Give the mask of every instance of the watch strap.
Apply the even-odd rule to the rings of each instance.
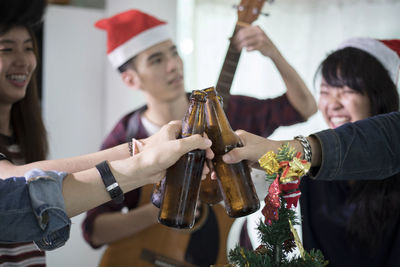
[[[119,204],[123,202],[124,200],[124,194],[115,178],[110,169],[107,161],[104,161],[96,165],[96,167],[99,172],[103,182],[106,188],[106,190],[110,195],[111,199],[116,203]]]

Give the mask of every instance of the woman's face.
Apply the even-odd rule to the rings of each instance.
[[[23,27],[13,27],[7,32],[0,35],[0,100],[1,104],[12,104],[22,99],[25,95],[27,86],[35,69],[37,64],[36,57],[33,50],[33,41],[27,29]]]
[[[318,107],[322,113],[325,120],[330,128],[336,128],[348,122],[354,122],[369,117],[371,113],[370,110],[370,102],[368,97],[365,93],[364,95],[346,86],[344,87],[335,87],[328,85],[324,79],[322,78],[320,90],[320,95]]]

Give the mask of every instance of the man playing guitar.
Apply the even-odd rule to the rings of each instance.
[[[206,266],[217,263],[226,263],[226,237],[233,219],[227,217],[220,204],[209,207],[205,205],[200,209],[205,218],[194,231],[178,231],[157,223],[158,209],[149,202],[151,189],[145,187],[125,194],[125,202],[120,205],[107,203],[88,212],[82,226],[84,237],[92,247],[97,248],[105,244],[110,244],[100,266],[133,266],[154,266],[153,261],[162,261],[173,266]],[[138,10],[129,10],[100,21],[95,25],[108,33],[108,56],[113,66],[120,71],[123,82],[130,88],[142,91],[148,104],[131,112],[123,117],[104,141],[102,149],[114,146],[132,138],[144,138],[152,134],[169,121],[182,119],[188,107],[188,100],[183,81],[183,63],[171,38],[166,30],[167,23]],[[277,67],[285,82],[288,92],[276,98],[263,100],[237,95],[224,99],[227,104],[226,113],[233,129],[243,129],[258,135],[267,136],[280,126],[294,124],[305,120],[316,112],[315,100],[302,80],[281,55],[275,46],[260,28],[248,25],[240,28],[232,39],[232,43],[238,52],[243,48],[260,51],[263,55],[271,58]],[[114,252],[120,252],[116,257]]]

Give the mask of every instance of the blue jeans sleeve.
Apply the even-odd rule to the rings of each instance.
[[[352,123],[346,124],[336,129],[327,130],[314,134],[320,142],[322,150],[322,162],[319,169],[312,169],[310,173],[311,178],[323,180],[373,180],[384,179],[400,172],[400,112],[387,113]]]
[[[5,179],[0,182],[0,189],[2,201],[0,203],[0,242],[8,243],[34,241],[42,250],[49,250],[57,248],[65,244],[69,237],[71,222],[65,211],[63,195],[62,194],[62,182],[67,173],[36,170],[29,171],[24,177],[16,177]]]

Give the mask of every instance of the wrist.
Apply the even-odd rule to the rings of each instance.
[[[100,163],[95,166],[98,171],[104,184],[106,190],[109,194],[111,199],[116,203],[118,204],[122,203],[124,199],[124,195],[122,190],[113,173],[108,163],[108,161],[104,161]]]

